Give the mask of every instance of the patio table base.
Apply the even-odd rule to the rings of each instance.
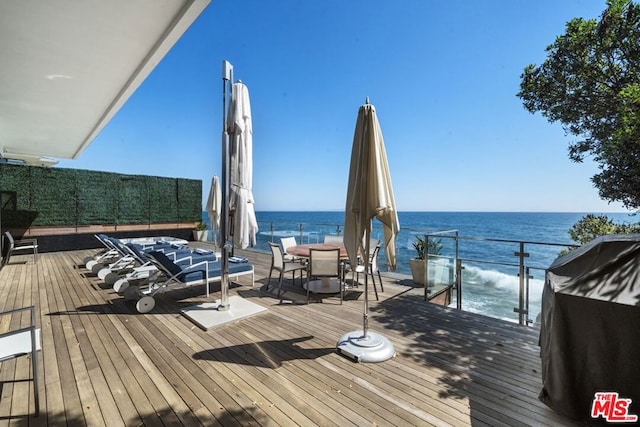
[[[341,287],[341,283],[338,279],[330,278],[322,278],[319,280],[313,280],[309,282],[309,288],[310,292],[318,294],[331,294],[340,293]],[[303,287],[306,291],[307,287],[307,283],[303,283]]]

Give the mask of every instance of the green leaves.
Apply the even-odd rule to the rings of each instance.
[[[640,224],[622,224],[616,223],[605,215],[598,215],[588,214],[581,218],[577,223],[573,225],[569,231],[571,239],[580,244],[585,244],[599,236],[611,234],[628,234],[640,232]]]
[[[602,198],[609,201],[621,201],[626,208],[636,209],[640,207],[640,187],[635,176],[640,175],[640,6],[629,0],[609,0],[599,21],[576,18],[567,23],[565,34],[559,36],[547,49],[548,57],[541,66],[529,65],[524,68],[518,95],[527,110],[532,113],[539,112],[551,122],[560,122],[567,133],[578,138],[569,144],[569,158],[580,163],[588,155],[597,163],[601,172],[591,178]]]
[[[427,242],[422,236],[416,235],[413,244],[414,249],[416,250],[416,259],[424,260],[427,253],[431,255],[440,255],[443,247],[442,243],[440,238],[429,238]]]

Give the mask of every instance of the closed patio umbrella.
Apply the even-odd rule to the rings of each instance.
[[[215,233],[214,242],[219,245],[218,233],[220,226],[220,221],[222,201],[222,195],[218,176],[213,176],[207,202],[206,209],[210,222],[211,228]]]
[[[252,171],[252,132],[251,117],[248,88],[240,82],[233,84],[233,66],[228,61],[222,60],[223,118],[221,149],[222,171],[220,183],[220,229],[219,238],[221,254],[221,298],[216,311],[225,311],[228,315],[220,318],[233,319],[235,314],[230,308],[229,287],[229,250],[236,246],[243,248],[255,243],[255,235],[258,229],[253,206],[253,197],[251,189]],[[218,196],[214,192],[214,182],[212,182],[212,201]],[[234,240],[228,241],[232,235]]]
[[[253,162],[252,155],[252,126],[251,111],[248,88],[242,82],[234,83],[228,114],[227,129],[229,136],[229,208],[232,225],[231,231],[233,236],[233,242],[234,246],[244,249],[250,246],[255,246],[258,227],[255,213],[252,189]]]
[[[399,224],[382,132],[376,114],[375,107],[367,102],[359,108],[352,149],[345,213],[344,242],[352,265],[357,265],[358,255],[368,261],[371,250],[370,241],[373,218],[377,218],[383,225],[384,239],[388,263],[391,269],[396,269],[396,250],[395,241],[399,228]],[[342,337],[337,346],[340,353],[358,361],[367,362],[377,362],[386,360],[395,354],[393,346],[387,339],[378,334],[368,331],[368,280],[365,274],[363,330],[349,333]]]

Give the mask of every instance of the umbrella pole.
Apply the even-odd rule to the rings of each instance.
[[[229,257],[228,234],[228,217],[229,195],[229,168],[228,153],[229,137],[227,129],[227,113],[226,109],[227,91],[227,85],[230,84],[230,96],[233,89],[232,72],[231,64],[223,60],[223,122],[223,131],[221,152],[222,170],[221,188],[222,202],[220,231],[221,245],[221,267],[222,271],[221,280],[221,300],[218,306],[218,311],[226,311],[230,309],[228,292],[229,272],[228,263]]]
[[[363,338],[366,340],[368,337],[368,313],[369,309],[368,294],[368,267],[370,248],[371,220],[369,221],[369,225],[365,232],[365,252],[364,256],[365,268],[365,289],[364,302],[363,325]]]
[[[341,337],[337,344],[337,352],[357,362],[381,362],[389,359],[395,356],[395,350],[393,344],[385,337],[375,332],[369,332],[368,321],[368,269],[370,246],[371,220],[368,227],[365,231],[366,242],[364,246],[365,268],[365,287],[363,325],[362,331],[355,331],[348,333]]]

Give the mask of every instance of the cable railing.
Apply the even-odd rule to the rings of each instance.
[[[576,246],[568,243],[560,243],[477,237],[460,236],[458,230],[432,230],[403,228],[396,239],[398,266],[394,277],[410,278],[415,283],[424,283],[424,300],[437,293],[445,291],[451,294],[451,307],[516,322],[521,325],[533,325],[540,312],[545,270],[558,255],[561,249]],[[280,221],[276,222],[259,222],[256,250],[269,251],[268,242],[279,242],[282,237],[296,237],[297,244],[322,243],[325,235],[343,235],[343,225],[334,223],[309,223]],[[416,276],[411,267],[416,254],[413,244],[419,236],[427,241],[436,240],[441,245],[437,253],[427,252],[423,265],[422,278]],[[372,238],[383,240],[382,228],[373,223]],[[384,248],[380,252],[379,264],[383,271],[386,263]]]

